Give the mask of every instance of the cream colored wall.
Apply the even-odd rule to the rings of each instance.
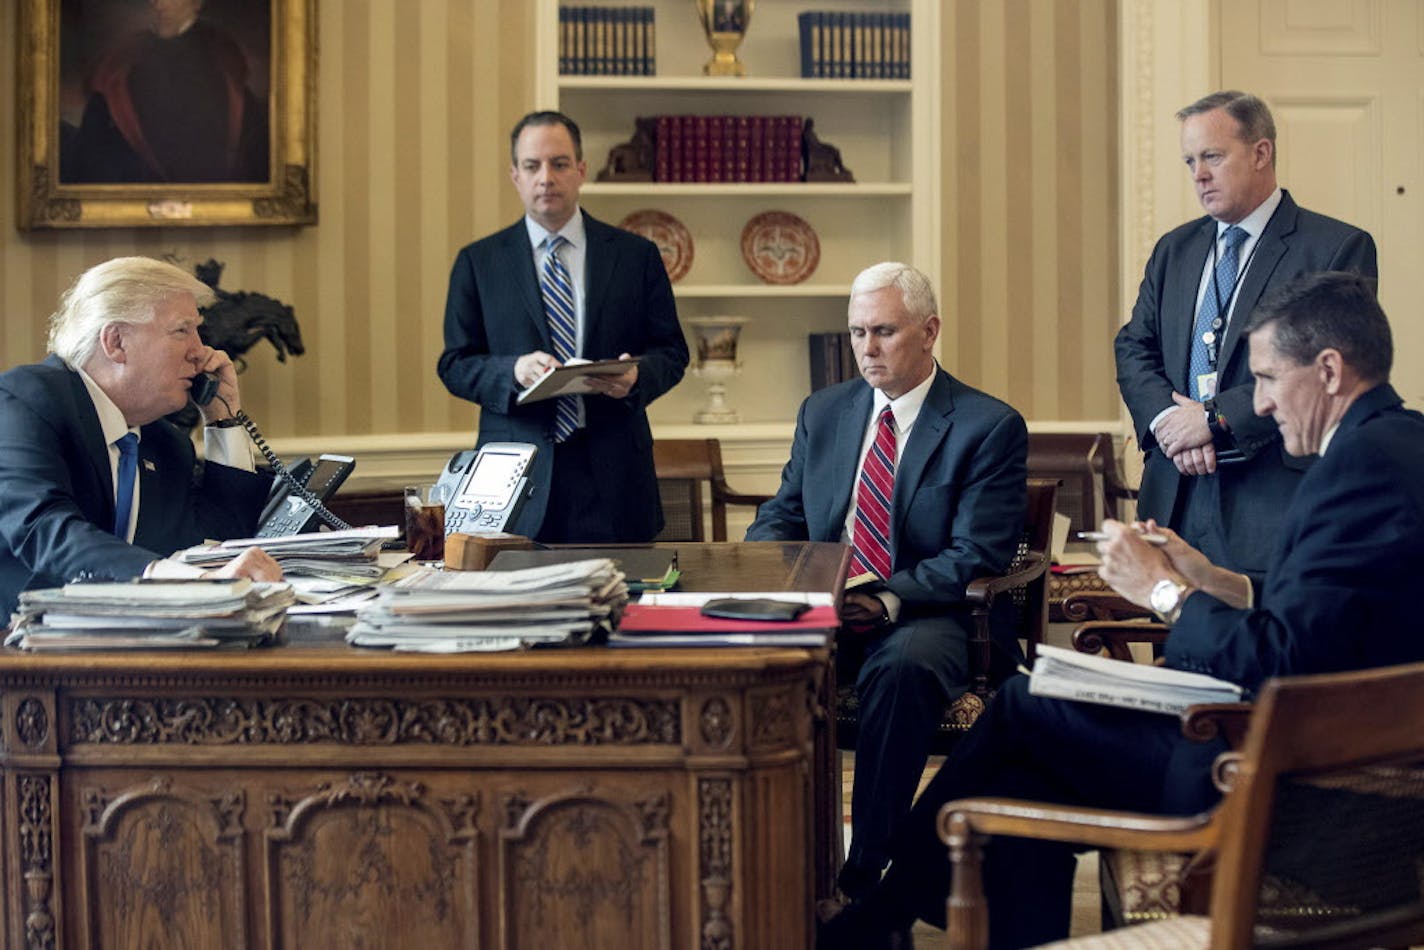
[[[62,288],[83,268],[117,254],[178,254],[189,264],[211,257],[227,262],[223,288],[262,291],[294,305],[310,352],[282,366],[264,343],[255,348],[242,386],[248,410],[278,442],[322,448],[428,442],[441,444],[472,430],[472,408],[446,395],[434,374],[448,269],[456,248],[515,219],[520,209],[506,178],[506,131],[533,103],[532,14],[524,0],[319,0],[318,105],[318,226],[300,229],[172,229],[21,233],[16,231],[13,187],[0,187],[0,368],[42,357],[45,320]],[[947,0],[943,21],[944,133],[945,360],[951,370],[1011,401],[1034,421],[1116,419],[1109,340],[1122,315],[1117,286],[1115,0]],[[14,43],[0,43],[0,182],[14,181]],[[14,35],[17,3],[0,3],[0,36]]]

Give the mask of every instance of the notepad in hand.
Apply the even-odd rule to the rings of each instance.
[[[525,404],[564,395],[585,394],[593,391],[588,379],[597,376],[620,376],[641,362],[641,357],[629,357],[624,359],[614,360],[588,361],[573,358],[562,366],[548,369],[533,383],[519,393],[516,400],[518,404]]]

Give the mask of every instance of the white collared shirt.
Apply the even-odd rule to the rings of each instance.
[[[545,243],[552,233],[556,233],[565,239],[568,244],[560,249],[560,258],[570,273],[573,289],[576,330],[575,356],[582,356],[585,338],[585,279],[587,247],[584,220],[581,210],[576,207],[575,212],[566,224],[556,232],[549,232],[526,215],[525,222],[529,237],[536,276],[541,275],[546,253]]]

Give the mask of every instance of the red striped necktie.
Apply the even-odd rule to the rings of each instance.
[[[879,416],[874,440],[863,465],[856,495],[856,512],[853,535],[854,553],[851,564],[852,576],[869,571],[884,579],[890,576],[892,564],[890,550],[891,524],[890,514],[893,495],[896,447],[894,414],[887,404]]]

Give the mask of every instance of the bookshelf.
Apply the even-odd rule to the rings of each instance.
[[[790,441],[797,407],[810,390],[807,335],[844,328],[846,293],[855,274],[866,265],[885,259],[904,260],[923,270],[940,289],[940,12],[937,0],[760,0],[738,55],[749,71],[745,78],[707,78],[700,71],[711,55],[691,0],[630,0],[626,5],[655,7],[656,76],[583,76],[558,73],[560,0],[538,0],[536,19],[536,95],[539,108],[559,108],[580,123],[589,178],[582,191],[582,205],[596,217],[615,224],[634,211],[653,208],[674,215],[691,233],[694,247],[692,268],[674,287],[681,318],[734,314],[751,317],[740,338],[742,374],[728,384],[728,402],[742,414],[741,425],[693,425],[691,419],[706,397],[704,383],[693,374],[649,409],[658,437],[716,437],[725,444],[745,443],[753,465],[761,459],[778,470]],[[837,147],[855,183],[600,183],[593,180],[613,147],[631,138],[635,117],[661,114],[746,115],[802,115],[813,119],[820,140]],[[908,12],[911,16],[912,79],[801,79],[797,15],[805,10]],[[787,211],[806,220],[817,233],[822,257],[816,270],[803,284],[764,285],[741,260],[740,237],[744,224],[760,212]],[[619,6],[618,0],[600,0],[600,6]]]

